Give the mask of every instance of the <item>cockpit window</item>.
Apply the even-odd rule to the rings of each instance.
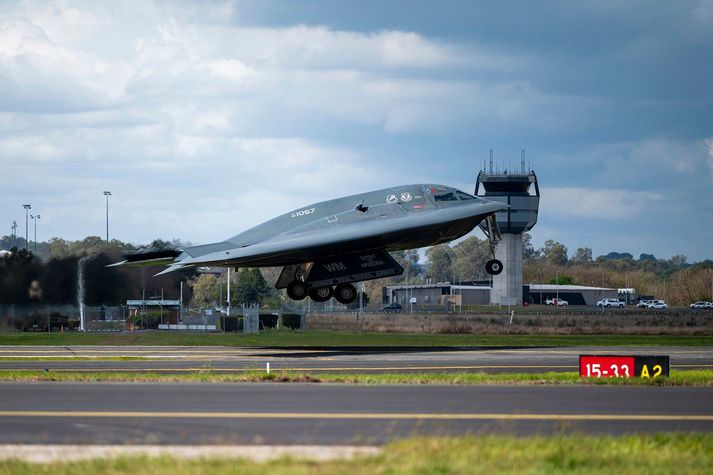
[[[434,198],[435,201],[457,201],[456,195],[452,192],[448,192],[446,193],[442,193],[434,194],[433,198]]]
[[[477,198],[471,195],[464,192],[458,190],[456,193],[461,200],[470,200],[477,199]]]

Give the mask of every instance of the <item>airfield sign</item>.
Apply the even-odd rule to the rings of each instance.
[[[653,379],[660,376],[669,376],[669,356],[629,355],[580,355],[579,362],[580,376],[594,378],[615,378],[619,377],[628,378],[632,378]]]

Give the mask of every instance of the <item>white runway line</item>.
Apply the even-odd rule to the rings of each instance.
[[[242,458],[258,462],[276,459],[286,456],[294,458],[319,461],[345,459],[349,459],[359,456],[377,455],[381,449],[373,446],[330,446],[308,445],[254,445],[227,446],[215,445],[63,445],[32,445],[0,445],[0,460],[16,459],[34,463],[45,463],[144,455],[152,457],[167,456],[184,459],[205,458]]]

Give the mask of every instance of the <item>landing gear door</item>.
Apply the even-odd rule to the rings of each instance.
[[[297,280],[302,282],[306,281],[312,267],[313,263],[310,262],[301,264],[284,266],[282,271],[275,285],[277,289],[287,288],[290,282]]]
[[[388,252],[382,249],[373,250],[335,256],[315,261],[307,280],[309,287],[331,286],[345,283],[349,283],[388,277],[402,274],[404,270],[391,256]]]

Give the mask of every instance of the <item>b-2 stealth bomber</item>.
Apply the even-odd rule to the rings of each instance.
[[[507,208],[506,204],[486,200],[447,186],[424,184],[394,187],[317,203],[293,210],[223,241],[175,250],[148,251],[124,255],[124,261],[112,265],[168,265],[167,269],[156,275],[194,266],[243,267],[284,267],[274,287],[286,290],[290,299],[301,300],[308,296],[319,303],[334,297],[341,303],[348,304],[355,300],[358,292],[352,283],[403,274],[403,269],[391,256],[388,251],[404,250],[446,243],[463,236],[479,226],[489,239],[493,256],[495,243],[501,238],[494,214]],[[485,265],[488,274],[500,274],[503,264],[494,258]]]

